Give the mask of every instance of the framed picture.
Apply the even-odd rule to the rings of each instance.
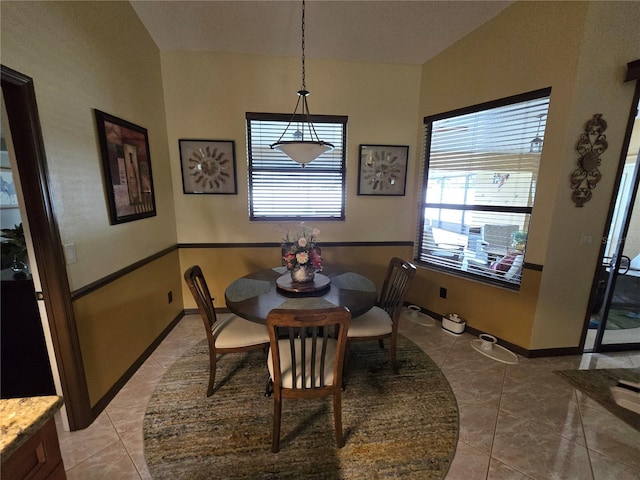
[[[183,193],[188,194],[237,194],[237,188],[235,154],[235,142],[230,140],[212,140],[180,139],[179,144],[183,185]]]
[[[117,224],[149,217],[156,215],[156,210],[147,130],[141,127],[98,110],[94,110],[96,119],[109,207],[110,220],[111,224]]]
[[[409,147],[400,145],[360,145],[359,154],[358,195],[405,196],[406,177]]]
[[[11,167],[0,167],[0,208],[4,209],[7,208],[18,208],[18,200]]]

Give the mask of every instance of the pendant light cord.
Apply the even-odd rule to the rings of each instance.
[[[302,0],[302,19],[301,26],[302,36],[301,34],[302,42],[302,90],[306,90],[305,73],[305,0]]]

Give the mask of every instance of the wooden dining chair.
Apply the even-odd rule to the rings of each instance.
[[[203,321],[207,336],[210,362],[209,381],[207,392],[207,398],[213,394],[216,371],[217,354],[227,353],[244,352],[252,350],[262,349],[266,351],[269,345],[269,335],[266,325],[252,322],[232,314],[228,315],[225,319],[218,321],[214,305],[214,300],[211,296],[204,276],[201,269],[197,264],[185,270],[184,278],[194,298]]]
[[[381,348],[384,348],[383,340],[390,337],[390,357],[394,373],[398,375],[399,369],[396,357],[398,325],[402,309],[408,290],[416,272],[416,267],[411,263],[394,256],[390,261],[377,304],[368,311],[361,315],[352,319],[348,332],[348,342],[367,340],[378,340]]]
[[[273,387],[274,406],[273,425],[272,452],[279,452],[282,399],[287,398],[297,399],[333,396],[333,408],[336,442],[339,449],[345,445],[342,429],[342,410],[341,405],[342,375],[347,333],[351,314],[347,307],[308,310],[286,309],[273,309],[266,318],[270,337],[270,350],[268,356],[268,367]]]

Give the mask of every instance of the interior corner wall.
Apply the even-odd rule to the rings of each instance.
[[[584,23],[584,38],[577,55],[578,61],[570,108],[566,113],[568,119],[565,140],[559,155],[561,169],[556,194],[557,199],[549,231],[544,280],[541,287],[531,343],[533,348],[554,347],[578,344],[585,324],[589,296],[602,240],[608,235],[605,224],[610,205],[617,191],[615,180],[617,172],[626,155],[622,148],[635,88],[635,82],[624,82],[627,63],[640,58],[640,2],[589,2]],[[596,114],[602,114],[608,126],[605,132],[608,144],[607,150],[600,155],[601,163],[598,167],[603,177],[593,192],[593,198],[579,209],[571,199],[570,176],[577,167],[578,156],[575,146],[587,123]],[[591,243],[582,240],[591,237]]]
[[[421,87],[420,116],[426,116],[551,86],[551,99],[532,220],[527,247],[526,262],[541,266],[542,272],[524,269],[520,292],[513,292],[436,272],[422,270],[419,275],[424,286],[425,299],[439,313],[455,311],[467,319],[471,327],[494,334],[527,349],[565,348],[578,347],[583,329],[585,312],[598,253],[598,242],[585,246],[578,246],[583,233],[599,238],[603,228],[633,90],[622,84],[621,74],[627,62],[638,57],[638,5],[632,2],[516,2],[498,16],[463,39],[423,66]],[[591,115],[601,111],[616,126],[608,146],[612,155],[602,170],[608,181],[598,186],[597,197],[582,209],[577,209],[571,200],[570,176],[576,165],[575,143],[582,128]],[[438,286],[449,287],[450,294],[445,302],[438,297]]]

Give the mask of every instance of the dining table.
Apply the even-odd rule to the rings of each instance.
[[[377,300],[377,286],[368,278],[355,272],[328,268],[316,273],[314,281],[307,284],[292,282],[290,273],[286,267],[275,267],[252,272],[233,281],[225,290],[225,299],[227,307],[231,312],[250,321],[266,324],[267,313],[276,308],[309,309],[327,308],[342,306],[348,307],[353,317],[361,315],[374,306]]]

